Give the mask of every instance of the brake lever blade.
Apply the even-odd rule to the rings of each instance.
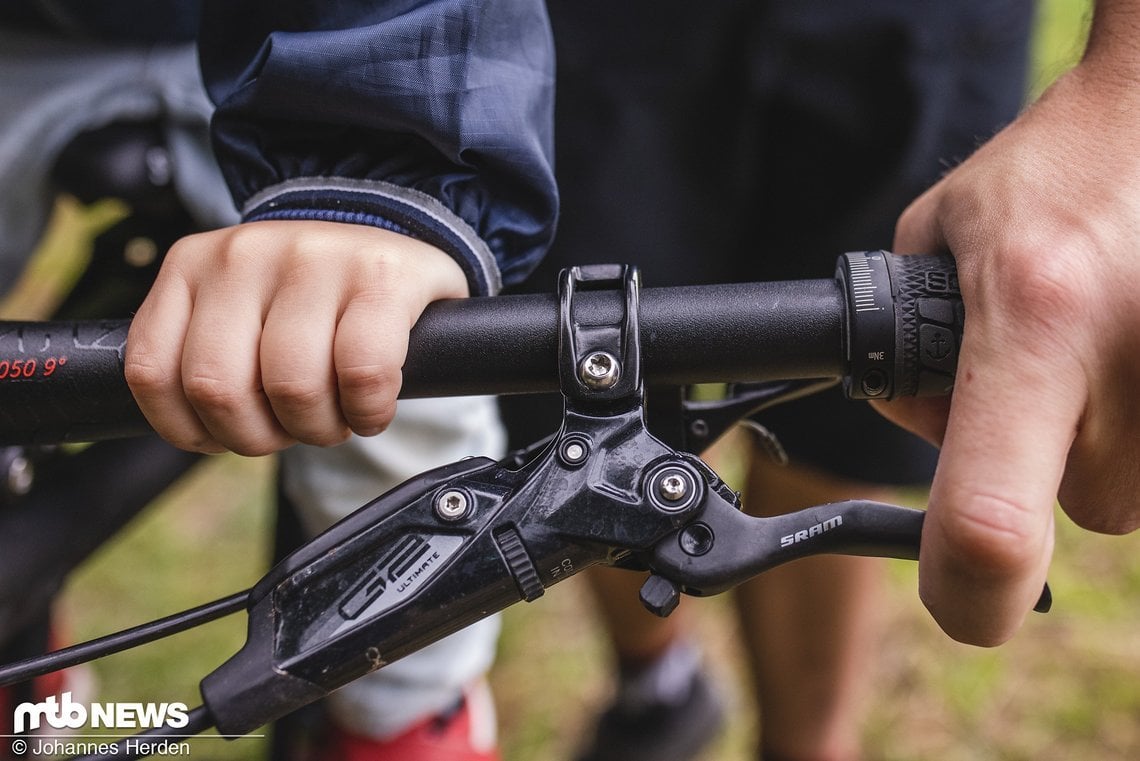
[[[867,501],[856,500],[814,507],[775,517],[755,517],[736,510],[715,509],[715,503],[703,512],[699,519],[682,529],[674,539],[659,542],[649,563],[653,571],[678,583],[682,591],[697,596],[719,594],[763,572],[795,559],[815,554],[834,553],[917,559],[919,538],[924,515],[922,511]]]
[[[698,519],[656,545],[648,563],[653,573],[673,583],[679,591],[696,596],[719,594],[765,571],[799,558],[821,554],[840,554],[917,560],[925,511],[866,500],[851,500],[817,506],[774,517],[753,517],[713,500]],[[1033,610],[1046,613],[1051,608],[1051,592],[1047,583]],[[657,598],[661,597],[660,582],[655,582]]]

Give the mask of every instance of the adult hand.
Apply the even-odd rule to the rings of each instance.
[[[955,389],[951,401],[908,400],[879,406],[888,416],[943,446],[921,545],[920,596],[938,622],[951,637],[973,644],[994,645],[1014,634],[1042,589],[1053,548],[1055,498],[1078,525],[1101,532],[1124,533],[1140,525],[1140,119],[1140,88],[1123,72],[1093,57],[1058,82],[1040,101],[913,204],[897,223],[896,252],[951,251],[957,262],[967,317]]]
[[[373,227],[312,221],[252,222],[183,239],[170,250],[152,290],[131,324],[124,373],[143,414],[159,434],[178,447],[207,453],[227,449],[246,455],[266,454],[299,442],[318,445],[338,444],[352,431],[366,436],[382,431],[393,417],[411,328],[428,302],[467,295],[466,279],[457,263],[437,248],[404,236]]]

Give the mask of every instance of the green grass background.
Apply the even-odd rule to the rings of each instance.
[[[870,693],[867,741],[871,759],[1035,759],[1140,759],[1140,563],[1133,560],[1137,540],[1093,535],[1077,530],[1059,513],[1057,550],[1050,576],[1056,602],[1052,614],[1033,616],[1013,642],[990,651],[955,644],[941,634],[917,601],[914,565],[890,560],[882,643],[873,654],[877,672]],[[59,609],[70,638],[87,639],[218,597],[253,584],[266,569],[271,522],[269,500],[273,461],[224,456],[212,458],[96,555],[71,581]],[[605,647],[590,610],[584,584],[571,582],[554,587],[538,602],[509,609],[494,675],[505,761],[556,761],[569,757],[611,686]],[[99,700],[197,702],[196,681],[241,646],[245,623],[238,616],[95,664]],[[727,730],[705,757],[706,761],[744,761],[752,757],[757,709],[749,699],[728,599],[691,600],[693,617],[713,658],[712,665],[730,692],[733,709]],[[1078,56],[1087,17],[1086,0],[1047,0],[1042,4],[1032,80],[1034,95]],[[265,755],[264,741],[249,739],[235,742],[205,741],[193,747],[198,758],[259,759]]]

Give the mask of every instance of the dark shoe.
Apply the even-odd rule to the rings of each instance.
[[[723,700],[704,671],[699,669],[694,672],[687,695],[679,701],[652,703],[631,708],[618,703],[610,706],[599,718],[592,744],[578,756],[577,761],[690,761],[715,738],[724,724],[725,710]]]

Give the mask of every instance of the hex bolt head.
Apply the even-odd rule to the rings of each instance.
[[[579,377],[586,386],[595,390],[602,390],[612,387],[618,380],[621,370],[620,362],[612,355],[606,352],[598,351],[590,354],[583,359],[579,367]]]
[[[647,498],[652,505],[658,509],[671,513],[681,512],[699,503],[702,491],[699,476],[681,465],[667,464],[653,471],[650,475],[645,488]]]
[[[468,496],[463,492],[458,490],[447,490],[438,496],[435,505],[435,511],[440,518],[447,521],[455,521],[464,517],[470,508]]]
[[[670,502],[676,502],[685,498],[689,491],[687,479],[679,472],[668,473],[658,480],[658,493],[661,498]]]

